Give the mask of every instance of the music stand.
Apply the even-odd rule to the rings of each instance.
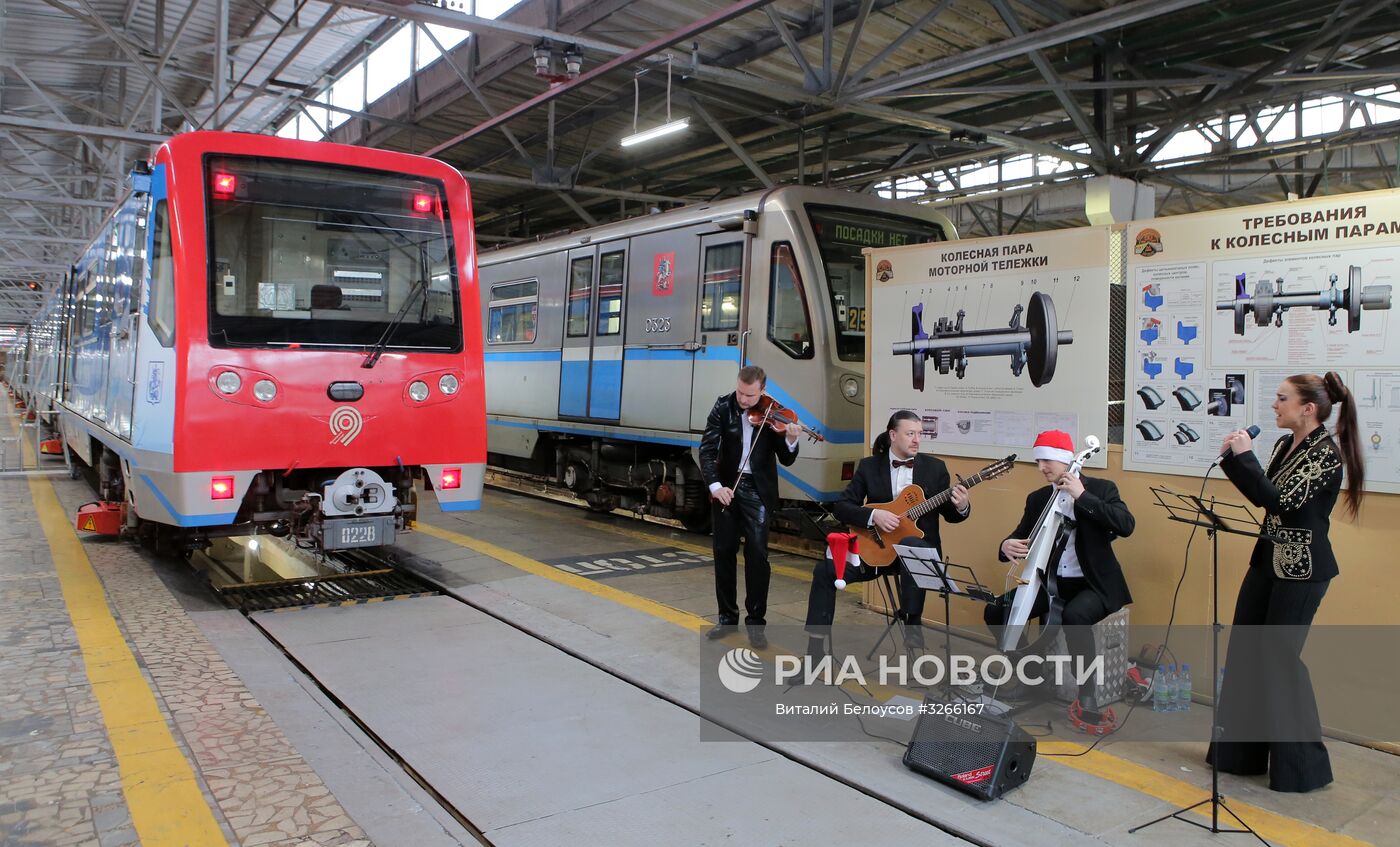
[[[1223,627],[1219,619],[1218,590],[1218,542],[1220,533],[1277,541],[1282,539],[1264,533],[1262,525],[1244,504],[1221,502],[1212,497],[1204,499],[1200,496],[1179,493],[1162,486],[1149,487],[1158,505],[1167,511],[1169,520],[1205,529],[1211,539],[1212,613],[1212,680],[1217,679],[1219,671],[1219,635]],[[1219,790],[1219,769],[1217,756],[1211,756],[1211,796],[1205,799],[1128,830],[1132,833],[1171,818],[1217,833],[1250,833],[1268,847],[1268,842],[1229,808]],[[1181,815],[1207,803],[1211,804],[1211,822],[1209,826]],[[1221,733],[1218,718],[1219,694],[1218,690],[1212,700],[1211,717],[1212,721],[1211,740],[1218,743]],[[1222,829],[1219,825],[1219,811],[1222,807],[1243,829]]]
[[[990,591],[978,578],[970,567],[943,560],[935,547],[894,544],[894,548],[900,572],[918,588],[926,592],[937,592],[943,600],[944,608],[945,648],[944,667],[950,669],[951,645],[950,597],[954,594],[982,602],[989,602],[993,597]],[[900,619],[897,615],[868,654],[867,660],[873,655]]]

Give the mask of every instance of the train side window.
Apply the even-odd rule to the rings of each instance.
[[[625,251],[616,251],[602,255],[600,263],[596,336],[620,335],[622,324],[621,316],[623,296],[625,263]]]
[[[151,273],[151,285],[149,301],[148,324],[161,345],[168,348],[174,345],[175,307],[173,261],[167,201],[161,200],[155,209],[153,238],[154,250],[150,261]]]
[[[133,314],[139,312],[142,292],[146,282],[147,243],[145,230],[149,197],[143,196],[141,201],[131,207],[128,213],[126,243],[132,252],[131,265],[131,285],[128,311]]]
[[[742,284],[743,245],[740,241],[707,247],[705,252],[703,282],[701,302],[702,331],[724,331],[737,329],[739,324],[739,307]]]
[[[589,256],[575,259],[570,263],[566,331],[567,337],[586,337],[588,333],[588,323],[591,310],[593,257]]]
[[[499,284],[491,286],[488,310],[488,343],[494,344],[513,343],[531,343],[535,342],[538,313],[538,280],[533,279]]]
[[[80,299],[77,306],[77,335],[81,337],[90,334],[95,328],[96,324],[97,286],[93,282],[91,270],[83,274],[78,288]]]
[[[770,277],[768,339],[793,358],[806,359],[813,357],[812,331],[799,270],[795,262],[790,245],[784,241],[773,245]]]

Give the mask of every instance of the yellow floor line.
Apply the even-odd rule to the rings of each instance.
[[[682,610],[569,573],[493,544],[421,522],[414,529],[476,551],[516,568],[618,603],[697,632],[702,632],[712,626],[710,621]],[[1209,791],[1144,766],[1098,750],[1074,758],[1059,757],[1043,760],[1070,767],[1175,805],[1185,806],[1200,800]],[[1312,824],[1231,798],[1229,805],[1267,840],[1282,847],[1375,847],[1368,842],[1330,831]],[[1074,742],[1041,739],[1037,744],[1040,755],[1076,753],[1087,748]],[[614,532],[653,541],[664,540],[680,548],[700,552],[711,552],[697,545],[665,539],[622,528],[607,528]],[[917,699],[923,696],[918,692],[889,689]],[[1208,805],[1203,813],[1197,812],[1204,821],[1210,818]],[[1232,828],[1233,820],[1221,823],[1222,828]]]
[[[708,556],[713,555],[713,548],[644,531],[600,523],[601,524],[589,524],[589,528],[595,528],[619,536],[633,538],[655,544],[664,544],[686,551]],[[805,583],[810,582],[812,577],[811,570],[785,565],[770,563],[770,568],[774,572]],[[843,590],[857,594],[862,594],[861,584],[850,584]],[[513,504],[508,504],[508,508],[526,511],[523,507]]]
[[[416,531],[474,550],[518,569],[648,614],[698,633],[714,625],[705,619],[682,610],[574,574],[570,574],[497,545],[419,521],[415,526]]]
[[[103,587],[48,479],[31,475],[27,480],[36,512],[49,545],[63,596],[118,765],[123,791],[136,833],[145,847],[227,844],[225,837],[196,780],[194,772],[169,731],[152,692],[113,617]],[[32,448],[25,444],[25,462],[34,461]],[[13,417],[9,416],[11,430],[17,432]]]
[[[1081,756],[1056,758],[1049,760],[1082,771],[1182,807],[1199,801],[1209,796],[1209,788],[1202,788],[1165,775],[1151,768],[1097,750]],[[1292,847],[1368,847],[1371,843],[1325,829],[1303,821],[1247,803],[1233,797],[1227,797],[1228,806],[1270,843]],[[1038,754],[1070,754],[1082,752],[1087,747],[1072,742],[1040,740],[1038,744]],[[1222,829],[1238,827],[1231,815],[1221,811],[1219,822]],[[1210,808],[1207,804],[1192,812],[1207,822],[1210,818]]]

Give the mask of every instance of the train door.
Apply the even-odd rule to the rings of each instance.
[[[585,418],[615,422],[620,419],[621,405],[626,247],[624,243],[572,250],[568,256],[565,328],[561,356],[559,411],[561,417]]]
[[[695,311],[697,338],[704,350],[696,358],[690,408],[690,428],[694,431],[702,431],[717,397],[733,389],[739,362],[741,336],[743,330],[742,309],[744,300],[743,281],[748,236],[740,232],[725,232],[701,237],[699,264],[698,306]]]
[[[141,301],[141,290],[145,283],[145,260],[146,256],[145,219],[146,194],[137,194],[118,213],[116,224],[117,272],[113,274],[117,295],[114,305],[112,332],[109,340],[111,361],[108,374],[108,401],[111,411],[109,426],[121,439],[130,440],[135,393],[135,372],[138,337],[137,326]]]

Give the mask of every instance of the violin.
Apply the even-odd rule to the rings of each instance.
[[[819,442],[824,441],[824,437],[812,428],[801,423],[793,410],[783,406],[769,395],[761,394],[754,406],[748,409],[747,413],[750,424],[756,427],[766,426],[779,434],[785,434],[790,424],[798,424],[812,441]]]

